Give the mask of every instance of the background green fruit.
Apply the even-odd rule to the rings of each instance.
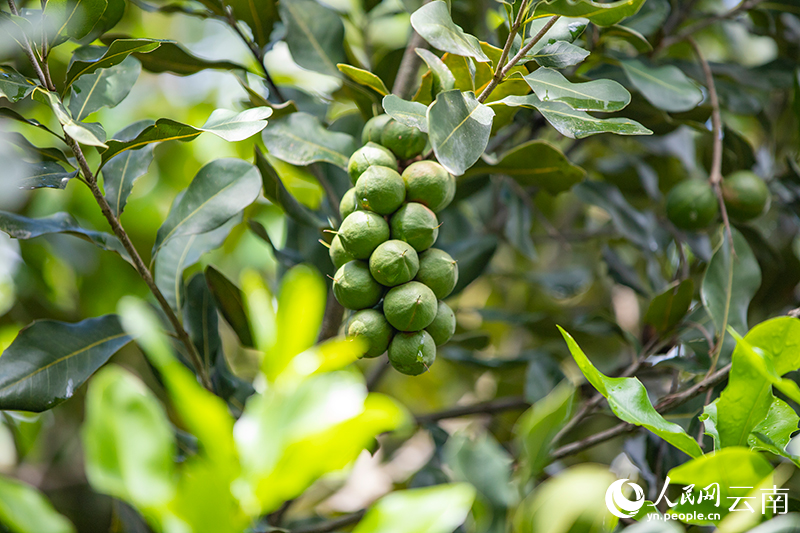
[[[385,167],[397,171],[398,167],[397,159],[388,149],[372,142],[369,142],[363,147],[355,151],[350,158],[348,164],[348,174],[350,175],[351,181],[355,184],[360,175],[368,169],[373,166]]]
[[[442,250],[436,248],[432,248],[420,254],[419,259],[420,267],[416,276],[416,280],[428,286],[439,299],[443,299],[451,293],[457,284],[458,278],[458,269],[457,262],[448,254]]]
[[[369,119],[366,123],[362,131],[362,144],[365,144],[369,142],[380,143],[382,130],[391,119],[391,117],[387,114],[382,114]]]
[[[377,166],[371,166],[358,179],[355,188],[355,196],[360,206],[368,210],[384,215],[389,215],[398,209],[402,204],[405,198],[406,190],[403,180],[397,172],[389,168]]]
[[[406,198],[408,202],[417,202],[427,206],[435,213],[441,211],[451,203],[456,193],[456,180],[444,167],[433,161],[418,161],[408,166],[402,174],[406,189]]]
[[[727,213],[731,218],[742,221],[751,220],[761,215],[769,203],[770,195],[767,185],[759,176],[749,171],[739,171],[731,174],[722,181],[721,186]]]
[[[411,127],[396,121],[392,119],[388,121],[382,130],[380,144],[392,151],[399,159],[410,159],[422,153],[427,143],[427,135],[416,128]]]
[[[409,244],[399,240],[390,240],[379,245],[370,257],[369,263],[371,275],[381,284],[391,287],[405,283],[414,279],[419,269],[419,259],[416,251]]]
[[[337,270],[347,262],[355,260],[353,256],[346,251],[342,245],[338,235],[335,235],[330,245],[329,252],[330,259]]]
[[[337,233],[345,250],[357,259],[368,259],[377,246],[390,238],[389,226],[382,216],[370,211],[355,211],[344,219]]]
[[[672,223],[680,229],[689,230],[698,230],[707,227],[716,217],[718,213],[718,201],[712,188],[706,180],[689,179],[680,183],[673,188],[667,196],[666,207],[667,216]]]
[[[433,292],[426,285],[413,281],[393,288],[385,295],[383,308],[386,318],[392,326],[401,331],[416,331],[424,329],[434,320],[438,309],[438,302]]]
[[[443,345],[450,340],[455,332],[456,326],[456,318],[454,313],[450,307],[444,302],[440,300],[438,304],[437,314],[434,320],[426,329],[433,339],[437,346]]]
[[[430,334],[423,330],[416,332],[398,332],[391,341],[388,351],[389,361],[396,370],[407,375],[418,375],[426,372],[436,359],[436,345]]]
[[[411,202],[404,205],[392,216],[390,221],[392,238],[402,240],[410,244],[416,251],[421,252],[431,247],[438,237],[438,219],[431,209],[421,204],[415,202]]]
[[[383,287],[371,277],[367,263],[363,261],[350,261],[338,269],[333,280],[333,291],[336,299],[344,308],[356,310],[368,308],[377,304],[383,294]]]
[[[346,330],[347,337],[354,337],[364,339],[368,346],[364,356],[370,358],[379,356],[386,351],[394,334],[394,330],[389,324],[382,313],[373,309],[364,309],[353,314],[349,320]]]
[[[343,221],[350,214],[358,209],[358,206],[355,194],[355,188],[353,187],[348,190],[343,196],[340,202],[339,207],[339,213]]]

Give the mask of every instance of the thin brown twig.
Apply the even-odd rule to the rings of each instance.
[[[659,43],[654,52],[654,54],[677,43],[690,38],[695,33],[717,22],[731,18],[744,11],[752,9],[765,0],[743,0],[740,4],[728,11],[719,15],[713,16],[705,16],[675,35],[666,37]]]
[[[367,510],[363,510],[352,513],[315,525],[291,530],[294,533],[329,533],[335,531],[340,528],[356,523],[363,517]]]
[[[23,32],[22,36],[23,42],[23,48],[34,70],[42,85],[49,88],[47,81],[47,77],[45,76],[37,59],[33,49],[27,37]],[[8,4],[11,11],[15,16],[19,16],[19,12],[14,0],[8,0]]]
[[[526,409],[531,405],[526,399],[520,396],[507,396],[484,402],[463,406],[459,406],[436,412],[423,415],[417,415],[415,418],[418,424],[426,424],[436,422],[440,420],[479,414],[492,414],[512,410],[521,410]]]

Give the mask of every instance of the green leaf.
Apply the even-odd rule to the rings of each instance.
[[[73,60],[68,69],[65,85],[65,92],[82,76],[88,75],[100,69],[107,69],[122,63],[133,53],[146,53],[157,49],[162,42],[150,39],[117,39],[111,43],[108,48],[100,58],[92,61],[77,60]]]
[[[357,68],[347,64],[340,63],[335,66],[343,73],[358,84],[371,88],[383,96],[389,95],[389,91],[386,87],[383,81],[376,75],[369,71]]]
[[[548,68],[540,68],[523,77],[541,101],[546,102],[561,102],[576,110],[611,112],[618,111],[627,106],[630,101],[630,95],[624,87],[615,81],[606,79],[579,83],[572,83],[556,70]]]
[[[590,20],[583,18],[574,18],[560,17],[536,44],[531,49],[528,56],[523,59],[526,61],[532,60],[535,55],[544,47],[560,42],[573,43],[584,31]],[[532,37],[536,36],[544,27],[549,22],[552,17],[545,17],[532,20],[529,25],[528,35]]]
[[[354,529],[352,533],[451,533],[465,521],[475,497],[475,489],[467,483],[457,483],[455,484],[445,484],[422,488],[404,490],[391,493],[385,496],[372,506],[364,517]]]
[[[794,434],[798,429],[800,418],[791,406],[779,398],[774,398],[766,418],[754,427],[747,442],[751,449],[768,451],[778,456],[785,457],[793,461],[796,465],[800,465],[800,456],[789,453],[786,449]]]
[[[81,122],[76,122],[64,106],[57,94],[50,92],[40,87],[36,87],[33,92],[34,99],[50,106],[59,122],[62,126],[65,133],[73,138],[79,143],[102,148],[107,148],[106,144],[104,144],[105,136],[101,128],[93,127],[93,125],[85,124]]]
[[[420,58],[427,64],[433,77],[432,82],[432,93],[434,96],[440,92],[455,89],[455,78],[443,61],[438,56],[427,50],[419,47],[415,51]]]
[[[15,120],[28,125],[42,129],[59,138],[63,138],[59,134],[51,130],[46,126],[34,119],[29,119],[24,117],[15,111],[7,107],[0,107],[0,117]]]
[[[172,209],[163,225],[159,228],[153,250],[153,256],[171,239],[185,235],[205,233],[218,228],[258,198],[261,187],[260,174],[253,165],[238,159],[217,159],[202,167],[190,184],[181,200]]]
[[[506,205],[507,215],[503,230],[503,234],[506,239],[518,252],[531,261],[535,261],[537,257],[536,249],[531,236],[532,230],[532,210],[526,199],[521,196],[518,191],[512,190],[510,186],[504,185],[502,191],[502,201]]]
[[[653,51],[653,47],[647,39],[647,38],[637,31],[629,27],[620,25],[614,25],[605,29],[601,34],[599,42],[604,43],[611,41],[613,46],[613,40],[622,41],[629,44],[635,48],[638,53],[645,54]]]
[[[428,109],[427,117],[429,137],[437,159],[453,175],[461,175],[477,161],[485,149],[490,135],[494,113],[489,107],[478,102],[472,92],[463,93],[457,89],[440,93]]]
[[[304,166],[314,162],[324,161],[343,168],[347,167],[350,155],[356,150],[356,140],[348,134],[326,130],[315,116],[305,113],[294,113],[282,119],[272,121],[262,134],[264,142],[271,155],[282,160],[295,165]]]
[[[504,153],[495,161],[485,157],[479,161],[465,173],[464,177],[485,174],[502,174],[512,178],[524,186],[535,186],[543,188],[552,194],[556,194],[570,189],[573,185],[581,180],[586,173],[583,169],[571,163],[562,152],[547,142],[534,140],[522,144]]]
[[[46,497],[34,487],[8,477],[0,476],[0,523],[14,533],[74,533],[75,529],[71,522],[56,511]]]
[[[251,29],[255,43],[262,48],[270,43],[270,37],[274,25],[278,18],[275,0],[226,0],[225,5],[230,7],[236,20],[246,23]]]
[[[449,438],[442,451],[445,462],[454,474],[454,480],[466,482],[476,488],[481,497],[493,507],[505,510],[516,502],[517,496],[511,481],[511,468],[514,461],[510,454],[489,434],[484,434],[473,440],[461,434],[456,434]]]
[[[536,477],[550,461],[549,455],[552,447],[552,440],[568,419],[574,400],[574,388],[568,381],[564,381],[520,416],[515,429],[516,438],[520,444],[521,458],[523,469],[523,479],[527,480]]]
[[[434,0],[416,10],[411,16],[411,24],[415,31],[436,49],[462,56],[471,57],[480,62],[488,62],[489,58],[483,51],[477,38],[467,33],[452,21],[447,4],[444,0]]]
[[[87,478],[94,490],[124,500],[144,509],[153,509],[166,504],[172,499],[176,486],[174,455],[176,451],[173,433],[165,412],[158,400],[139,379],[119,366],[110,365],[98,373],[88,387],[85,418],[81,432],[85,457],[85,466]]]
[[[339,76],[339,71],[335,65],[346,62],[344,47],[344,25],[339,15],[334,11],[313,0],[282,0],[279,5],[280,16],[286,27],[286,41],[294,61],[303,68],[334,76]]]
[[[0,358],[0,410],[45,411],[70,398],[81,385],[116,352],[130,341],[129,337],[123,332],[116,315],[106,315],[71,324],[49,320],[36,321],[22,330],[10,346],[5,350]]]
[[[644,316],[644,322],[651,325],[660,333],[664,333],[669,332],[672,328],[678,324],[688,311],[691,304],[694,292],[694,285],[691,279],[687,279],[675,284],[674,284],[663,292],[652,299]]]
[[[559,326],[561,332],[573,357],[584,375],[594,388],[604,396],[615,415],[625,422],[644,427],[682,451],[692,457],[700,457],[703,453],[697,442],[679,425],[666,421],[653,407],[649,399],[644,385],[636,378],[609,378],[595,368],[571,336]]]
[[[718,334],[723,334],[728,324],[739,333],[748,331],[747,320],[747,313],[750,302],[761,284],[761,271],[757,261],[746,240],[736,229],[732,230],[735,255],[731,260],[730,245],[726,234],[719,249],[714,253],[704,276],[701,288],[701,297],[703,304],[711,317]]]
[[[36,146],[29,141],[22,135],[16,132],[10,132],[3,138],[11,143],[16,145],[24,150],[28,154],[38,161],[56,161],[75,167],[62,150],[54,147],[43,148]]]
[[[620,60],[621,67],[633,86],[653,105],[668,112],[684,112],[695,108],[703,99],[703,93],[698,85],[684,74],[678,67],[671,65],[655,67],[636,59]]]
[[[244,296],[239,288],[213,267],[209,266],[205,271],[206,282],[221,314],[236,334],[241,344],[246,347],[255,347],[244,305]]]
[[[561,69],[581,63],[585,59],[589,56],[590,52],[580,47],[565,41],[557,41],[557,42],[545,45],[531,57],[541,66],[545,67]]]
[[[651,135],[652,131],[633,120],[625,118],[599,118],[591,116],[585,112],[572,109],[568,105],[558,102],[543,102],[534,94],[525,96],[508,96],[490,105],[501,105],[531,107],[537,109],[552,126],[563,135],[570,138],[578,139],[601,133],[612,133],[620,135]]]
[[[134,184],[137,179],[146,173],[153,158],[153,146],[148,144],[140,148],[126,151],[108,160],[102,168],[105,197],[115,216],[119,217],[123,211]],[[146,128],[154,124],[152,120],[143,120],[130,125],[116,134],[115,139],[123,141],[129,141],[136,137]]]
[[[50,42],[50,46],[57,46],[70,38],[76,40],[83,38],[88,34],[101,17],[107,6],[106,0],[48,0],[44,9],[44,15],[49,19],[49,23],[55,30],[55,38]]]
[[[287,215],[301,223],[313,228],[324,228],[328,227],[328,223],[302,204],[287,190],[275,169],[256,146],[255,153],[255,164],[261,175],[264,194],[269,200],[283,209]]]
[[[551,2],[541,2],[537,4],[534,13],[535,18],[551,15],[559,15],[567,17],[585,17],[598,26],[609,26],[617,23],[626,18],[636,14],[644,3],[644,0],[618,0],[613,2],[603,3],[586,0],[555,0]]]
[[[141,65],[134,57],[128,57],[121,64],[108,68],[102,69],[92,74],[86,75],[77,80],[71,87],[71,94],[69,104],[69,109],[72,115],[78,120],[82,120],[92,113],[103,107],[114,107],[126,98],[139,76],[141,69]]]
[[[417,102],[412,102],[402,99],[395,95],[389,95],[383,98],[382,104],[386,113],[399,122],[411,127],[414,127],[425,133],[428,133],[427,118],[427,107]]]
[[[9,66],[0,66],[0,97],[4,97],[13,103],[25,98],[34,88],[37,84],[32,80],[21,75]]]
[[[59,163],[49,161],[25,165],[22,178],[16,185],[21,189],[29,189],[48,188],[65,189],[70,179],[79,175],[77,170],[70,172],[66,171]]]
[[[458,280],[451,296],[457,294],[480,276],[487,268],[498,246],[498,238],[493,235],[483,235],[462,239],[454,245],[445,249],[458,264],[459,270]]]
[[[195,56],[177,43],[166,41],[160,41],[160,46],[155,50],[145,53],[135,53],[134,56],[141,62],[144,69],[150,72],[157,73],[169,72],[181,76],[192,75],[207,69],[226,70],[241,70],[246,72],[247,68],[239,64],[228,61],[211,61]]]

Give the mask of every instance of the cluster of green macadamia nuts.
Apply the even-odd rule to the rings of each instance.
[[[458,267],[452,257],[442,250],[433,247],[438,237],[439,223],[436,213],[445,208],[454,198],[456,186],[454,177],[435,161],[423,160],[412,162],[399,174],[398,159],[405,163],[421,154],[427,143],[425,134],[416,129],[397,122],[385,114],[369,120],[363,131],[364,146],[355,152],[349,160],[348,172],[354,185],[345,195],[340,204],[341,224],[330,245],[330,257],[337,270],[333,280],[333,293],[343,307],[355,311],[346,323],[346,335],[366,340],[365,357],[376,357],[388,351],[389,362],[401,373],[415,375],[425,372],[435,360],[437,347],[447,342],[454,334],[456,323],[454,312],[442,300],[452,292],[458,280]]]

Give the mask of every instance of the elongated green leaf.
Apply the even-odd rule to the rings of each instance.
[[[451,19],[447,3],[442,0],[435,0],[416,10],[411,16],[411,23],[415,31],[437,49],[457,55],[471,57],[481,62],[487,62],[490,60],[483,51],[477,38],[465,32],[457,25]]]
[[[304,166],[313,162],[322,161],[331,163],[342,168],[346,168],[350,155],[356,150],[356,140],[348,134],[330,131],[324,128],[317,118],[307,113],[294,113],[279,120],[272,121],[262,134],[264,142],[271,155],[292,164]]]
[[[358,84],[371,88],[383,96],[389,95],[389,91],[386,87],[383,81],[376,75],[369,71],[357,68],[347,64],[340,63],[336,65],[339,71],[343,73]]]
[[[155,255],[170,239],[185,235],[204,233],[218,228],[257,199],[261,186],[260,174],[253,165],[238,159],[218,159],[202,167],[190,184],[181,200],[171,211],[163,225],[159,228],[153,250]]]
[[[623,70],[634,87],[653,105],[668,112],[684,112],[695,108],[703,99],[703,94],[698,85],[684,74],[677,66],[669,65],[655,67],[635,59],[619,61]]]
[[[101,153],[103,166],[112,158],[124,151],[137,149],[152,143],[169,141],[170,140],[179,140],[184,142],[192,140],[203,132],[198,129],[179,122],[168,119],[159,119],[152,125],[146,128],[138,135],[134,139],[126,140],[109,139],[108,144],[108,149]]]
[[[282,0],[279,5],[281,19],[286,25],[286,42],[294,60],[300,67],[334,76],[340,76],[336,64],[347,62],[344,47],[344,24],[337,13],[319,3],[312,0]]]
[[[606,398],[613,412],[622,420],[629,423],[644,427],[679,449],[692,457],[700,457],[703,453],[697,442],[679,425],[666,421],[653,407],[649,399],[644,385],[636,378],[609,378],[597,370],[571,336],[559,326],[561,332],[573,357],[584,375],[594,388]]]
[[[594,117],[585,112],[572,109],[568,105],[558,102],[542,102],[535,94],[524,96],[508,96],[496,102],[492,102],[491,105],[502,105],[532,107],[538,110],[553,127],[563,135],[570,138],[582,138],[601,133],[612,133],[620,135],[651,135],[652,131],[633,120],[625,118],[600,118]]]
[[[49,161],[39,163],[26,165],[25,171],[22,180],[17,183],[17,186],[22,189],[54,188],[59,189],[65,189],[70,179],[78,175],[78,170],[70,172],[66,171],[59,163]]]
[[[62,138],[59,134],[51,130],[46,126],[34,119],[29,119],[24,117],[15,111],[7,107],[0,107],[0,117],[2,117],[18,121],[34,127],[40,128],[57,137]]]
[[[515,430],[515,435],[520,444],[524,480],[529,479],[538,475],[548,463],[552,439],[566,422],[570,413],[574,398],[574,388],[566,381],[560,384],[545,397],[537,402],[520,417]]]
[[[543,1],[536,5],[534,16],[540,17],[551,15],[561,15],[567,17],[585,17],[598,26],[609,26],[617,23],[626,18],[636,14],[644,3],[644,0],[619,0],[612,2],[604,3],[587,0],[555,0],[551,2]]]
[[[119,217],[122,213],[133,187],[135,180],[146,173],[153,158],[153,146],[149,144],[137,149],[128,150],[110,159],[103,167],[103,183],[105,196],[114,215]],[[115,135],[115,140],[130,141],[135,138],[146,128],[153,125],[153,121],[143,120],[126,127]]]
[[[57,95],[38,86],[33,92],[33,98],[50,106],[64,130],[64,132],[80,143],[101,148],[107,148],[105,142],[105,135],[99,125],[91,125],[76,121],[72,117]]]
[[[245,310],[243,294],[239,288],[213,267],[209,266],[205,272],[206,281],[220,312],[236,334],[241,344],[246,347],[254,347],[253,337]]]
[[[491,132],[494,111],[477,101],[472,92],[463,93],[457,89],[440,93],[432,105],[428,108],[427,117],[429,137],[438,161],[452,174],[461,175],[476,162],[485,149]]]
[[[4,97],[13,103],[18,101],[26,97],[33,90],[36,85],[34,81],[23,76],[17,72],[12,68],[8,66],[0,66],[0,97]]]
[[[85,75],[76,81],[71,87],[71,94],[69,104],[69,110],[77,120],[82,120],[92,113],[103,107],[116,107],[128,94],[137,80],[141,70],[141,64],[134,57],[128,57],[121,63],[113,67],[102,69],[91,74]]]
[[[545,102],[561,102],[576,110],[612,112],[620,110],[627,106],[630,101],[630,94],[623,86],[612,80],[598,80],[580,83],[572,83],[556,70],[548,68],[540,68],[523,77],[539,99]]]
[[[234,16],[236,20],[246,23],[250,28],[252,32],[254,41],[261,47],[266,46],[270,41],[270,37],[275,23],[278,19],[277,3],[272,0],[227,0],[224,5],[231,7]]]
[[[548,44],[543,47],[532,56],[535,61],[543,67],[561,69],[581,63],[585,59],[589,56],[590,52],[580,47],[565,41],[556,41],[558,42]]]
[[[100,69],[106,69],[120,64],[133,53],[146,53],[157,49],[162,42],[150,39],[118,39],[113,41],[103,55],[98,59],[91,61],[76,60],[72,62],[68,70],[66,80],[65,91],[69,88],[82,76],[88,75]]]
[[[428,133],[427,117],[427,107],[417,102],[412,102],[404,100],[394,95],[388,95],[383,99],[382,104],[386,113],[396,120],[408,126],[415,127],[421,131]]]
[[[77,40],[87,36],[104,12],[107,4],[106,0],[48,0],[43,13],[47,17],[49,25],[53,27],[55,38],[50,41],[51,46],[57,46],[69,38]]]
[[[433,76],[432,91],[433,96],[443,91],[451,90],[455,88],[455,78],[443,61],[437,56],[428,50],[418,47],[415,51],[420,58],[427,64]]]
[[[56,512],[46,497],[33,487],[19,481],[0,475],[0,523],[14,533],[74,533],[75,529],[68,519]]]
[[[532,60],[537,53],[544,47],[560,42],[573,43],[584,31],[590,20],[584,18],[560,17],[536,44],[531,49],[528,56],[523,59],[526,61]],[[552,18],[550,16],[532,20],[529,25],[528,37],[533,37],[537,35]]]
[[[7,410],[44,411],[70,398],[79,387],[118,350],[131,340],[123,331],[115,315],[106,315],[71,324],[49,320],[36,321],[22,330],[0,359],[0,409]]]
[[[135,53],[134,56],[141,62],[144,69],[150,72],[157,73],[167,72],[181,76],[191,75],[207,69],[226,70],[238,70],[247,71],[246,67],[229,61],[211,61],[196,56],[177,43],[162,40],[158,49],[145,53]]]
[[[494,162],[486,157],[480,160],[465,173],[465,177],[483,174],[504,174],[514,179],[524,186],[535,186],[544,188],[552,194],[557,194],[569,189],[583,178],[585,171],[581,168],[571,163],[561,151],[545,141],[538,141],[534,140],[520,145],[503,154]]]
[[[644,317],[644,322],[653,326],[659,333],[665,333],[671,330],[685,315],[689,309],[693,298],[694,288],[694,284],[691,279],[686,279],[679,283],[672,286],[654,298],[650,303]]]
[[[287,215],[301,223],[310,227],[321,228],[328,227],[328,223],[306,207],[298,202],[296,198],[289,193],[275,170],[257,147],[256,148],[254,162],[260,173],[262,178],[264,194],[270,201],[283,208]]]
[[[3,138],[21,148],[35,161],[55,161],[67,164],[75,168],[72,162],[70,162],[64,152],[60,149],[52,147],[45,148],[39,147],[33,144],[22,135],[15,132],[10,132]]]
[[[769,410],[765,419],[754,427],[748,439],[747,443],[752,449],[768,451],[778,456],[789,459],[800,466],[800,456],[792,454],[786,449],[793,435],[798,429],[800,418],[791,406],[779,398],[774,398]]]

